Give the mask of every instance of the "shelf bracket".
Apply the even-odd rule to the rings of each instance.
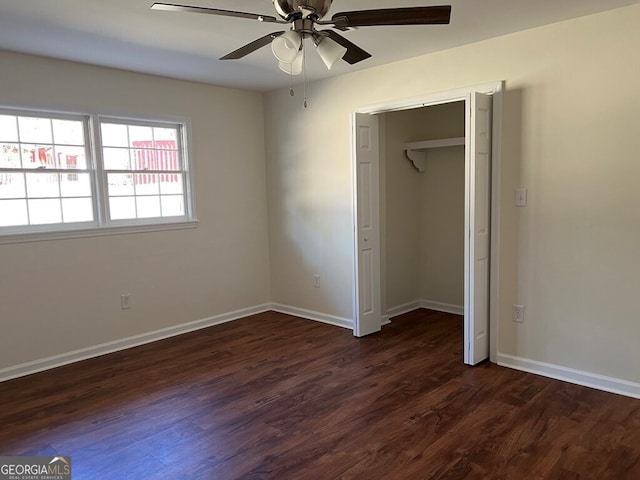
[[[424,172],[426,168],[426,150],[409,149],[405,149],[406,155],[413,164],[416,169],[420,172]]]

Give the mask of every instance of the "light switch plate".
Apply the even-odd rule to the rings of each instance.
[[[526,188],[519,188],[515,190],[515,206],[518,207],[523,207],[527,206],[527,199],[528,193]]]

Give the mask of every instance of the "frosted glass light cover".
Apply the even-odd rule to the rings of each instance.
[[[274,39],[271,44],[274,56],[281,62],[290,63],[295,60],[301,45],[301,36],[296,32],[291,30]]]
[[[292,75],[299,75],[302,73],[303,61],[303,53],[301,50],[295,58],[294,58],[293,62],[279,62],[279,68],[286,73]]]
[[[317,51],[319,55],[329,70],[331,69],[333,65],[345,55],[347,51],[347,49],[330,38],[325,38],[317,45]]]

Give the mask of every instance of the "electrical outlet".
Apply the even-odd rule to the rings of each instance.
[[[124,294],[122,295],[121,296],[121,309],[123,310],[130,309],[132,308],[131,301],[131,295],[129,294]]]
[[[514,202],[516,207],[526,207],[527,205],[527,201],[528,193],[526,188],[519,188],[515,190],[515,195]]]
[[[314,275],[313,276],[313,286],[316,288],[320,288],[320,275],[316,275],[318,274]]]
[[[518,305],[513,305],[513,313],[512,318],[514,322],[520,323],[524,323],[524,306]]]

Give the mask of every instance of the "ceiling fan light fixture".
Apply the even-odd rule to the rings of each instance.
[[[293,30],[291,30],[274,39],[271,43],[274,56],[282,63],[291,63],[295,61],[300,49],[302,40],[300,34]]]
[[[220,60],[231,60],[240,59],[253,52],[270,44],[274,55],[280,63],[280,68],[292,74],[298,74],[299,65],[303,57],[299,57],[304,39],[312,38],[319,55],[329,70],[340,59],[351,65],[370,58],[370,54],[334,30],[345,31],[370,26],[437,25],[450,23],[452,6],[448,5],[413,7],[385,8],[340,12],[334,13],[330,19],[326,17],[334,0],[271,0],[276,12],[282,19],[267,15],[247,12],[161,2],[156,0],[151,9],[181,12],[201,13],[229,17],[242,18],[265,23],[288,24],[291,30],[273,32],[251,42],[220,58]],[[325,27],[321,31],[315,27]],[[303,64],[301,69],[303,74],[305,69]]]
[[[303,70],[303,52],[304,51],[300,50],[297,55],[292,62],[285,62],[279,61],[278,65],[281,70],[286,73],[290,75],[300,75]]]
[[[317,45],[316,49],[320,57],[330,71],[336,62],[343,58],[347,51],[347,49],[330,38],[324,37]]]

